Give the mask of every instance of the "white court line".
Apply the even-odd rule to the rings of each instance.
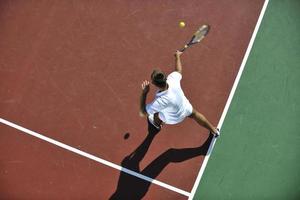
[[[261,23],[268,4],[269,0],[265,0],[264,4],[261,11],[253,33],[250,41],[245,54],[242,62],[237,75],[230,93],[227,101],[220,119],[217,127],[221,130],[223,123],[227,113],[232,100],[238,84],[240,79],[246,63],[253,45],[259,28]],[[212,151],[216,141],[216,137],[215,139],[214,137],[211,143],[206,156],[205,157],[202,165],[199,172],[188,200],[192,200],[199,185],[200,181],[202,177],[207,164]]]
[[[65,144],[35,132],[20,126],[4,119],[0,118],[0,122],[6,125],[21,131],[35,137],[65,149],[82,156],[88,158],[97,162],[105,165],[123,172],[139,178],[144,180],[155,184],[165,188],[183,195],[189,197],[190,193],[162,182],[143,175],[134,171],[125,168],[95,156],[80,150]]]

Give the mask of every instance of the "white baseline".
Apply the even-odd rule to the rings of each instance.
[[[178,193],[183,195],[189,197],[190,193],[188,192],[172,186],[168,184],[162,182],[143,175],[134,171],[125,168],[113,163],[100,158],[80,150],[60,142],[45,136],[38,133],[25,128],[11,122],[4,119],[0,118],[0,122],[6,125],[33,136],[50,143],[72,152],[80,155],[84,157],[88,158],[97,162],[105,165],[123,172],[139,178],[149,182],[153,183],[162,187]]]

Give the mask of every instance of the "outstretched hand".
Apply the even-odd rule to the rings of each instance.
[[[142,91],[145,95],[146,94],[149,92],[150,88],[150,82],[146,80],[144,81],[143,82],[141,88],[142,86]]]

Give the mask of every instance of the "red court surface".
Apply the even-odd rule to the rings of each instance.
[[[215,126],[220,117],[257,20],[263,1],[232,1],[228,0],[212,1],[157,1],[151,3],[144,1],[0,1],[0,117],[24,127],[121,166],[122,160],[139,146],[147,135],[147,121],[138,116],[140,88],[141,81],[148,79],[154,67],[159,67],[169,73],[174,69],[174,60],[173,53],[184,44],[201,24],[208,23],[212,26],[209,35],[198,45],[187,50],[182,57],[183,67],[182,87],[193,106],[206,116]],[[1,199],[108,199],[117,188],[120,172],[114,169],[70,152],[7,126],[1,123],[0,130],[0,189]],[[145,156],[139,164],[141,170],[170,149],[196,148],[202,145],[208,137],[207,131],[188,118],[179,125],[165,127],[154,139]],[[191,191],[203,160],[203,155],[199,155],[180,162],[171,162],[161,169],[155,179],[189,192]],[[187,199],[187,197],[156,185],[151,184],[143,199]],[[177,28],[179,20],[184,20],[187,25],[184,29]],[[122,138],[127,131],[131,135],[126,141]],[[148,97],[149,102],[154,94],[153,88]]]

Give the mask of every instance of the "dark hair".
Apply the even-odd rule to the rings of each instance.
[[[152,72],[151,77],[153,84],[161,88],[165,87],[166,85],[166,81],[167,79],[165,73],[159,69],[156,69]]]

